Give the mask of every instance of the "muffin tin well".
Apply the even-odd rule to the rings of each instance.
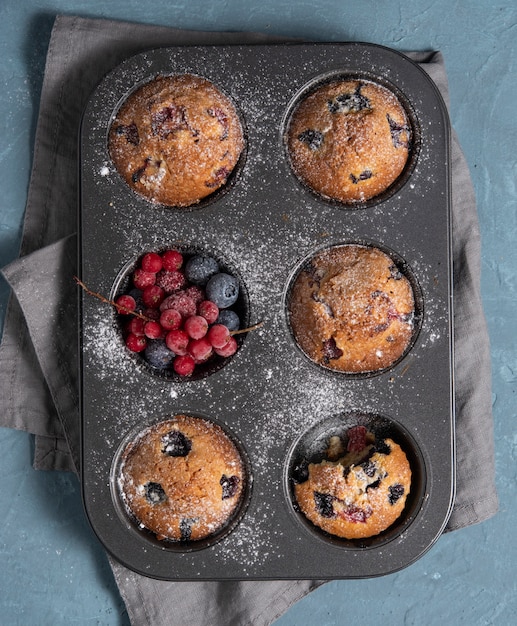
[[[180,553],[204,549],[214,545],[232,531],[244,514],[250,498],[252,486],[252,477],[246,453],[242,445],[234,436],[223,423],[218,423],[206,416],[197,414],[180,412],[173,416],[165,416],[144,426],[140,424],[131,431],[122,442],[114,458],[110,480],[110,484],[113,501],[122,524],[137,536],[144,535],[150,543],[162,549]],[[221,430],[229,439],[239,454],[242,467],[241,494],[235,508],[229,515],[227,520],[207,536],[190,541],[186,539],[179,541],[157,538],[156,534],[145,527],[135,515],[125,495],[122,481],[122,477],[125,470],[125,456],[128,450],[138,442],[141,437],[152,433],[154,429],[172,421],[178,415],[200,420]],[[160,471],[154,468],[155,474],[149,476],[149,480],[161,480]],[[207,462],[208,472],[210,475],[210,466]],[[210,456],[210,449],[206,452]]]
[[[351,410],[338,415],[330,416],[313,425],[299,437],[291,449],[286,466],[285,487],[292,504],[292,509],[298,520],[311,535],[319,536],[322,540],[337,548],[353,550],[369,548],[377,548],[388,543],[405,532],[423,505],[426,491],[426,465],[418,446],[406,429],[389,417],[372,413]],[[318,528],[307,519],[300,510],[294,494],[294,485],[305,478],[302,474],[309,463],[318,463],[328,458],[327,451],[331,437],[337,437],[346,442],[348,429],[361,425],[380,439],[389,438],[401,446],[408,459],[412,471],[411,488],[402,515],[387,529],[377,535],[362,539],[345,539],[334,536]]]
[[[350,72],[329,72],[310,81],[295,95],[286,111],[283,138],[286,156],[291,165],[292,171],[302,185],[322,201],[349,209],[369,207],[384,201],[403,187],[409,178],[417,162],[420,149],[420,129],[419,122],[411,103],[399,89],[385,77],[371,75],[367,72],[356,73]],[[391,129],[391,143],[395,145],[399,141],[405,144],[407,149],[407,158],[399,173],[395,175],[376,193],[361,197],[342,199],[324,194],[322,190],[313,188],[304,174],[296,167],[291,150],[294,140],[291,136],[294,132],[293,127],[301,108],[307,101],[326,89],[339,88],[344,89],[346,85],[357,85],[357,89],[370,86],[379,89],[388,98],[393,98],[404,117],[404,124]],[[343,93],[338,90],[333,93],[341,93],[341,105],[353,109],[349,114],[350,122],[347,126],[349,149],[352,154],[356,149],[365,159],[365,153],[369,153],[368,159],[376,157],[369,147],[369,139],[378,136],[380,128],[369,127],[367,120],[371,115],[370,100],[360,93]],[[312,113],[311,118],[323,132],[309,130],[313,135],[309,142],[313,148],[307,152],[317,155],[321,148],[330,158],[335,150],[324,149],[327,136],[335,132],[333,114],[328,110],[339,106],[339,94],[334,101],[321,102],[323,116],[321,120]],[[393,122],[388,113],[379,116],[386,130]],[[364,105],[366,113],[363,120],[356,123],[354,116],[362,117],[361,109]],[[354,136],[356,131],[365,134],[366,144],[362,143],[358,136]],[[325,170],[315,163],[320,177]],[[316,175],[315,180],[318,187],[324,184]],[[376,173],[367,171],[367,178],[376,177]],[[361,186],[360,173],[354,182]],[[334,170],[334,174],[343,172],[339,168]]]
[[[201,250],[216,255],[240,280],[243,294],[240,309],[247,325],[261,324],[241,338],[239,350],[222,366],[185,380],[154,373],[125,348],[113,308],[83,291],[80,298],[81,476],[84,506],[91,525],[106,549],[124,565],[142,574],[165,580],[339,579],[378,576],[405,567],[424,554],[443,532],[454,501],[454,418],[449,126],[446,110],[436,86],[418,65],[394,50],[370,44],[344,43],[160,48],[131,57],[106,76],[93,93],[84,112],[80,136],[80,278],[90,290],[111,299],[124,289],[133,266],[146,252],[168,249]],[[159,75],[195,74],[211,81],[234,102],[245,128],[245,156],[226,186],[195,206],[181,209],[154,204],[130,189],[116,170],[108,151],[108,129],[121,103],[138,86]],[[400,360],[373,376],[344,376],[314,365],[297,346],[289,326],[288,301],[291,282],[304,261],[322,249],[350,242],[374,245],[391,254],[410,277],[416,297],[418,317],[412,344]],[[181,413],[206,416],[223,426],[239,442],[246,459],[251,488],[235,522],[213,541],[165,543],[137,526],[122,505],[116,489],[121,451],[129,439],[161,419]],[[290,116],[299,98],[319,84],[337,76],[350,76],[380,83],[400,98],[411,122],[412,143],[408,165],[392,187],[370,201],[349,205],[330,201],[311,191],[293,172],[285,142]],[[413,474],[411,493],[400,520],[379,536],[360,541],[344,541],[323,535],[301,516],[292,499],[292,468],[299,456],[317,455],[322,436],[364,422],[400,443],[408,454]]]
[[[177,250],[183,257],[183,266],[187,263],[189,259],[197,255],[209,256],[217,262],[220,271],[227,273],[237,279],[239,285],[238,300],[231,306],[231,310],[237,314],[240,322],[240,331],[249,327],[250,313],[250,306],[248,290],[238,270],[226,260],[219,250],[202,248],[198,246],[181,243],[173,245],[172,249]],[[145,352],[133,352],[126,348],[123,359],[131,359],[139,367],[151,375],[156,376],[179,383],[202,379],[216,372],[230,362],[235,355],[224,357],[214,356],[204,363],[197,365],[192,375],[187,378],[176,374],[171,365],[165,368],[158,369],[150,365],[145,357]],[[131,277],[143,255],[140,255],[137,259],[133,259],[124,266],[113,284],[110,300],[115,301],[119,296],[131,292],[132,286]],[[114,325],[121,342],[124,343],[125,334],[124,330],[128,323],[130,316],[120,314],[113,308]],[[234,335],[238,346],[237,351],[241,348],[246,338],[245,332]],[[146,251],[144,253],[150,252],[163,253],[166,249],[160,248]]]
[[[295,342],[300,349],[316,367],[323,368],[340,376],[355,378],[364,378],[378,375],[393,368],[396,364],[406,357],[416,341],[423,322],[424,308],[422,293],[414,273],[405,261],[393,251],[370,241],[347,241],[323,247],[314,251],[300,263],[289,282],[285,298],[285,304],[288,324]],[[297,338],[293,323],[293,288],[303,273],[310,268],[312,260],[334,250],[338,252],[347,246],[356,247],[360,249],[367,249],[376,250],[386,255],[393,264],[390,270],[395,281],[398,276],[405,279],[411,291],[413,302],[413,309],[410,321],[411,334],[407,339],[407,344],[395,355],[388,365],[384,364],[374,367],[363,366],[354,371],[350,369],[341,370],[333,366],[330,360],[326,363],[314,359]],[[384,319],[386,324],[390,322],[389,313]],[[364,320],[360,318],[356,322],[360,324]],[[385,299],[389,302],[389,296],[384,294]],[[349,330],[353,330],[353,326],[349,326]],[[385,288],[383,285],[378,288]],[[379,291],[378,295],[383,296]],[[378,348],[383,344],[379,343]]]

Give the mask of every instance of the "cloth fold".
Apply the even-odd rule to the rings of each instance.
[[[103,76],[126,57],[146,49],[169,45],[196,45],[281,42],[281,38],[249,33],[209,33],[59,15],[55,21],[48,50],[34,150],[34,158],[25,216],[20,258],[2,270],[12,289],[0,350],[0,425],[33,433],[36,437],[34,468],[79,471],[80,456],[77,365],[77,288],[72,278],[76,271],[77,131],[87,98]],[[489,341],[480,296],[480,238],[474,193],[464,155],[453,131],[452,144],[452,217],[453,223],[455,366],[457,421],[457,500],[447,527],[448,531],[483,521],[497,511],[494,459]],[[134,573],[110,559],[114,575],[133,624],[157,625],[166,624],[252,624],[256,626],[269,624],[290,606],[322,581],[296,581],[184,583],[157,581]],[[442,54],[434,52],[407,52],[431,76],[448,104],[447,78]],[[175,606],[175,621],[171,623],[170,606]]]

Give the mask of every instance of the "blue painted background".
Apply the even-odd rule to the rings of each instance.
[[[491,339],[497,480],[501,509],[496,517],[480,525],[443,536],[426,556],[402,572],[376,580],[330,582],[294,606],[278,620],[275,626],[353,624],[429,624],[507,625],[517,623],[517,542],[515,538],[517,454],[515,395],[517,384],[517,245],[517,161],[516,157],[517,47],[517,5],[514,0],[421,0],[390,2],[327,0],[210,0],[145,1],[141,0],[0,0],[0,266],[16,258],[31,167],[32,147],[47,45],[54,16],[58,13],[121,19],[195,29],[218,30],[250,30],[327,41],[368,41],[400,49],[441,49],[444,55],[450,80],[451,118],[469,163],[477,197],[483,246],[482,291]],[[105,557],[84,519],[76,477],[67,474],[35,472],[31,467],[32,453],[29,435],[0,428],[0,624],[12,625],[127,624],[127,618]],[[4,317],[8,293],[5,283],[0,283],[0,324]]]

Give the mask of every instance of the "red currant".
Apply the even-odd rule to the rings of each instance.
[[[182,321],[182,317],[179,311],[175,309],[165,309],[160,315],[159,321],[162,327],[166,330],[171,330],[180,328]]]
[[[183,258],[182,254],[178,251],[174,250],[168,250],[163,253],[162,257],[163,269],[170,271],[174,271],[179,270],[183,263]]]
[[[123,295],[118,297],[115,303],[117,307],[117,311],[121,314],[128,314],[136,310],[136,301],[132,296],[128,295]]]
[[[127,327],[127,332],[133,334],[137,336],[144,336],[144,329],[145,323],[143,319],[135,317],[131,317],[133,318],[128,322]]]
[[[152,252],[147,254],[142,258],[141,265],[141,269],[147,272],[153,273],[157,273],[161,270],[163,265],[162,260],[159,254]]]
[[[162,302],[165,296],[163,289],[157,285],[150,285],[143,290],[142,295],[142,300],[145,306],[151,308],[158,308]]]
[[[230,333],[229,329],[225,326],[221,324],[216,324],[211,326],[208,332],[207,337],[213,347],[217,349],[221,349],[224,348],[230,338]]]
[[[225,345],[221,348],[213,348],[217,355],[224,357],[228,357],[234,355],[237,350],[238,346],[236,341],[234,337],[231,335]]]
[[[164,330],[159,322],[155,321],[147,321],[144,326],[144,334],[147,338],[152,339],[157,339],[163,336]]]
[[[165,340],[167,347],[173,352],[177,355],[181,356],[187,354],[187,349],[190,339],[186,332],[180,329],[173,329],[167,333]]]
[[[184,329],[191,339],[200,339],[206,335],[208,328],[208,324],[207,320],[203,317],[195,315],[186,319],[183,326]]]
[[[217,319],[219,315],[219,309],[216,304],[209,300],[205,300],[198,304],[198,314],[206,319],[209,324],[213,324]]]
[[[173,368],[176,373],[181,376],[190,376],[194,372],[195,366],[195,361],[189,354],[177,356],[173,361]]]
[[[126,345],[129,350],[133,352],[140,352],[144,350],[147,344],[146,338],[143,336],[138,336],[130,332],[126,339]]]
[[[212,355],[213,351],[212,346],[206,337],[198,339],[193,339],[189,342],[188,347],[188,352],[192,357],[196,363],[200,363],[204,362]]]

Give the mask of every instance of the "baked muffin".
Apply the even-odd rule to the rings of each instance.
[[[212,82],[200,77],[187,74],[172,76],[160,76],[145,84],[130,95],[118,111],[109,131],[109,152],[117,169],[129,186],[153,202],[176,207],[183,207],[195,204],[224,185],[238,161],[244,146],[243,131],[239,116],[232,102]]]
[[[398,444],[389,438],[379,440],[362,425],[350,429],[346,448],[337,436],[331,439],[328,454],[331,459],[335,456],[335,449],[343,445],[344,455],[336,460],[325,459],[318,463],[310,463],[301,481],[294,486],[295,497],[301,511],[314,524],[330,534],[347,539],[358,539],[376,536],[391,526],[402,514],[411,486],[411,468],[405,453]]]
[[[152,531],[158,538],[176,541],[198,540],[209,537],[224,527],[233,516],[243,496],[246,481],[245,470],[241,457],[235,445],[218,425],[200,418],[184,415],[178,415],[148,428],[129,444],[123,453],[118,482],[122,497],[127,507],[142,527]]]
[[[296,278],[291,291],[289,302],[290,322],[295,339],[303,351],[316,363],[333,370],[351,373],[364,373],[377,371],[390,366],[404,354],[410,343],[414,331],[415,303],[411,284],[390,257],[378,248],[352,244],[346,244],[330,248],[318,254],[306,263]]]
[[[383,192],[393,184],[403,171],[408,158],[411,139],[410,125],[404,109],[397,97],[386,88],[369,81],[359,80],[339,80],[324,85],[303,99],[293,113],[288,130],[288,147],[293,167],[298,176],[310,187],[321,195],[345,203],[355,203],[368,200]]]

